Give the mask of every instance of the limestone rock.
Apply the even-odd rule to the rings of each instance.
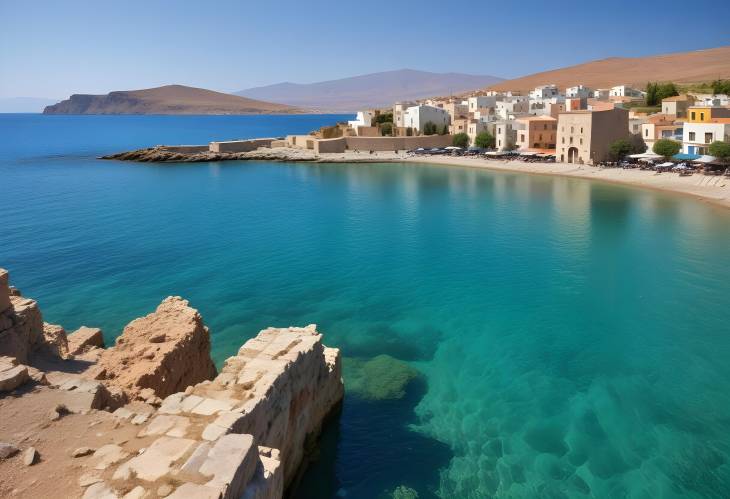
[[[159,487],[158,486],[157,493],[158,497],[164,497],[169,496],[173,491],[173,487],[168,484],[164,484]]]
[[[108,486],[105,482],[101,481],[93,484],[88,487],[85,492],[82,499],[118,499],[119,496],[115,493],[113,489]]]
[[[9,275],[7,270],[0,268],[0,313],[8,309],[11,305],[10,298],[9,279]]]
[[[92,468],[99,470],[105,470],[111,465],[121,461],[126,458],[129,454],[126,452],[119,446],[115,444],[106,444],[95,451],[93,456],[89,464]]]
[[[136,486],[130,491],[121,498],[124,499],[143,499],[146,494],[146,490],[141,486]],[[160,496],[163,497],[165,496]]]
[[[13,445],[8,443],[0,442],[0,459],[6,459],[13,456],[19,452],[19,449]]]
[[[27,382],[30,378],[27,366],[21,365],[18,364],[15,358],[9,357],[0,357],[0,392],[12,391],[13,390]]]
[[[17,358],[20,363],[27,363],[31,353],[43,344],[43,322],[39,307],[35,301],[12,293],[9,297],[10,306],[0,313],[0,354]],[[4,291],[0,291],[1,296]]]
[[[69,358],[69,350],[66,333],[63,327],[46,323],[43,323],[43,336],[45,349],[53,356],[65,359]]]
[[[38,461],[40,456],[37,450],[33,447],[29,447],[23,454],[23,463],[27,466],[31,466]]]
[[[167,297],[158,307],[155,312],[128,324],[117,340],[115,346],[104,351],[97,364],[89,371],[91,375],[109,385],[119,386],[132,399],[138,398],[144,389],[153,389],[156,396],[163,398],[171,394],[185,390],[188,386],[215,377],[215,367],[210,357],[210,337],[199,313],[180,297]]]
[[[74,355],[79,355],[93,348],[104,348],[104,343],[102,330],[98,328],[93,328],[82,326],[67,337],[69,352]]]
[[[163,436],[154,441],[143,453],[122,464],[115,472],[113,476],[114,480],[124,480],[135,474],[138,479],[153,482],[168,474],[171,470],[174,462],[180,459],[197,443],[193,440]]]
[[[71,455],[75,458],[82,457],[89,455],[93,453],[94,453],[94,449],[93,449],[89,447],[81,447],[74,450]]]

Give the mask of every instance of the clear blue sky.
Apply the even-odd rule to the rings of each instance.
[[[238,1],[102,1],[0,0],[0,96],[66,97],[71,93],[105,93],[111,90],[134,89],[176,83],[228,91],[284,81],[309,82],[406,67],[439,72],[451,71],[512,77],[611,56],[638,56],[730,45],[730,0],[696,0],[688,4],[650,0],[600,2],[582,1],[537,2],[448,1],[363,0],[358,2],[245,0]]]

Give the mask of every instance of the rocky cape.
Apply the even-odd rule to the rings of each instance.
[[[45,107],[43,114],[185,114],[237,115],[242,114],[290,114],[307,112],[302,109],[287,105],[252,99],[205,89],[176,85],[168,85],[149,89],[111,92],[105,95],[76,94],[56,104]]]
[[[370,155],[367,151],[355,152],[317,154],[310,150],[285,147],[279,147],[273,148],[261,147],[255,150],[246,152],[222,152],[202,151],[180,152],[179,148],[162,146],[146,148],[102,156],[100,159],[142,162],[166,163],[232,161],[248,160],[294,162],[333,163],[347,162],[352,163],[363,163],[402,160],[408,156],[403,152],[398,153],[390,152],[376,152]]]
[[[8,272],[0,268],[0,496],[31,497],[136,498],[164,496],[174,498],[280,498],[306,465],[309,451],[327,417],[336,411],[343,396],[340,351],[324,346],[315,326],[265,329],[242,346],[236,355],[226,360],[219,374],[210,358],[210,334],[199,313],[180,297],[167,297],[153,313],[129,323],[111,348],[103,348],[103,335],[100,329],[84,327],[68,335],[62,327],[45,323],[36,302],[8,285]]]

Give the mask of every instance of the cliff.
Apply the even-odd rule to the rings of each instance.
[[[7,272],[0,269],[0,307],[6,316],[16,314],[15,304],[36,311],[21,335],[12,329],[12,341],[5,341],[4,357],[0,357],[0,373],[16,373],[14,386],[0,382],[0,496],[105,498],[141,498],[155,495],[175,498],[281,498],[307,461],[307,446],[318,436],[325,418],[336,409],[343,396],[339,350],[325,347],[315,327],[270,328],[244,343],[237,354],[226,361],[218,375],[209,356],[209,333],[199,313],[180,297],[167,297],[154,312],[127,325],[111,349],[100,348],[101,330],[85,327],[67,336],[60,326],[49,327],[45,337],[36,302],[22,299],[7,286]],[[0,333],[0,340],[9,340],[7,328]]]
[[[209,90],[178,85],[169,85],[150,89],[124,91],[115,91],[105,95],[75,94],[68,99],[45,108],[42,114],[211,114],[215,115],[238,114],[247,114],[300,113],[305,111],[291,106],[256,100]]]

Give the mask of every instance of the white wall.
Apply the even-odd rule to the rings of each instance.
[[[450,116],[446,110],[439,108],[423,105],[409,107],[403,115],[404,127],[409,127],[415,129],[419,132],[423,132],[423,127],[428,121],[435,123],[439,129],[445,125],[450,125]]]

